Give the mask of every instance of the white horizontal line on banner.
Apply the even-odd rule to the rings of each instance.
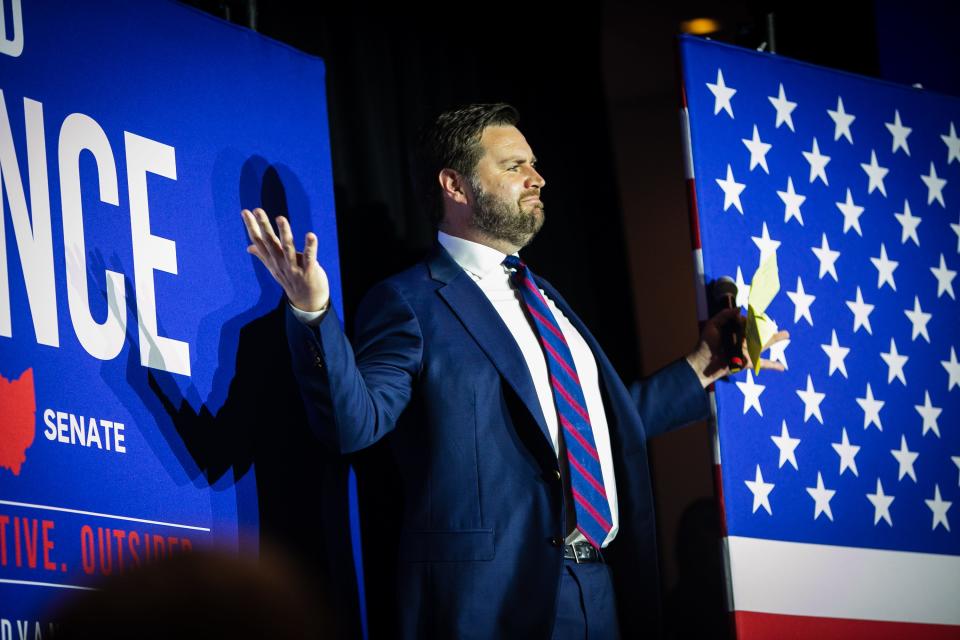
[[[725,540],[731,572],[734,610],[791,615],[954,625],[960,625],[960,609],[957,605],[960,588],[960,556],[799,543],[732,536]]]
[[[23,585],[71,589],[82,590],[97,590],[93,588],[76,585],[30,581],[10,579],[0,579],[0,583],[5,583]]]
[[[42,505],[10,501],[4,500],[0,500],[0,505],[56,511],[68,513],[121,520],[163,526],[207,532],[209,533],[211,529],[207,527],[203,527],[143,519],[125,516],[86,511],[46,505]]]

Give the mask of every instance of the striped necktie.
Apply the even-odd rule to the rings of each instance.
[[[562,428],[570,470],[570,482],[577,519],[577,528],[594,547],[600,548],[611,528],[611,515],[590,419],[571,351],[547,302],[537,287],[529,269],[517,256],[507,256],[503,262],[506,267],[514,269],[513,281],[520,293],[525,307],[532,321],[544,352],[559,423]]]

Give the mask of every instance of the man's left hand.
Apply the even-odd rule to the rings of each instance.
[[[721,311],[708,320],[703,327],[699,343],[694,351],[687,355],[686,359],[697,374],[704,389],[718,379],[730,375],[731,370],[728,364],[728,358],[723,347],[724,328],[726,324],[732,321],[741,323],[740,335],[745,335],[746,317],[741,314],[738,307]],[[763,347],[764,351],[774,344],[790,338],[788,331],[778,331]],[[760,368],[782,371],[785,367],[780,363],[761,358]],[[744,339],[740,346],[747,368],[753,368],[753,364],[747,351]]]

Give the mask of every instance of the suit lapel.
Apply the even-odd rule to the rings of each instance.
[[[513,336],[489,300],[469,276],[439,244],[427,260],[431,275],[436,280],[444,284],[438,292],[506,381],[522,401],[533,417],[552,449],[552,440],[544,418],[535,387],[522,354]]]

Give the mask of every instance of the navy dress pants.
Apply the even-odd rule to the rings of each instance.
[[[564,570],[562,574],[558,608],[552,637],[556,640],[615,640],[620,637],[617,619],[614,593],[611,575],[608,566],[600,562],[594,562],[577,564],[575,560],[564,560]]]

